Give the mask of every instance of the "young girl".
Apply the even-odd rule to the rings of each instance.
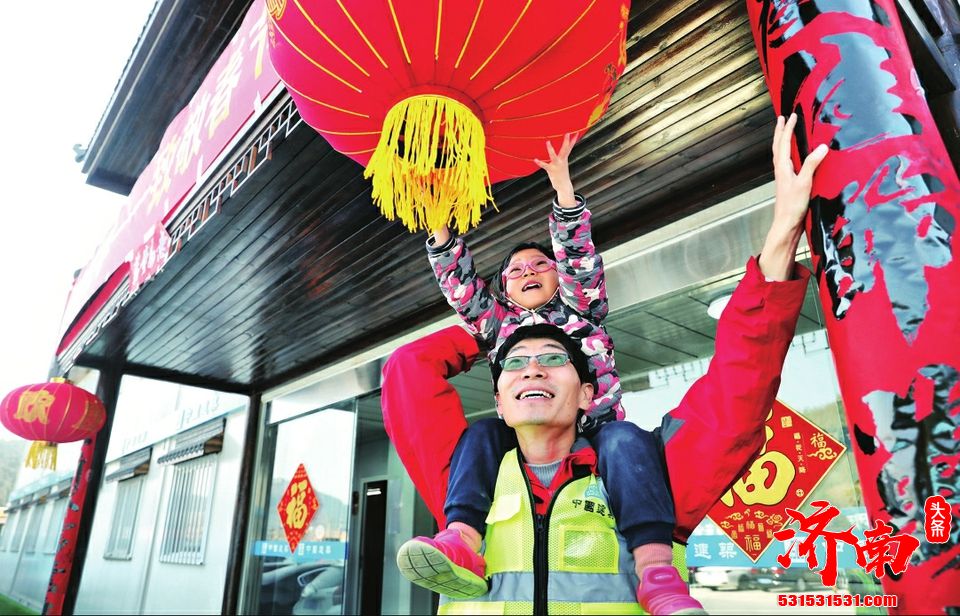
[[[451,306],[458,312],[493,363],[500,346],[519,326],[548,323],[559,327],[581,344],[595,382],[595,396],[580,421],[580,433],[588,438],[598,457],[598,471],[608,489],[608,501],[619,528],[634,556],[637,574],[641,581],[637,600],[652,614],[651,598],[655,596],[656,613],[704,613],[672,565],[673,506],[659,444],[652,435],[623,420],[620,383],[614,360],[613,343],[602,324],[608,309],[602,262],[591,239],[590,214],[583,196],[575,195],[567,163],[575,138],[567,134],[558,153],[548,141],[549,161],[534,161],[546,171],[557,195],[549,221],[553,250],[532,242],[516,245],[505,257],[489,288],[475,271],[471,255],[461,238],[451,236],[447,228],[438,229],[427,243],[428,256],[442,290]],[[400,557],[423,553],[426,545],[441,561],[424,574],[422,569],[401,568],[410,581],[456,598],[475,598],[487,592],[481,546],[501,458],[517,444],[515,434],[499,419],[477,421],[463,435],[452,458],[445,511],[449,525],[434,538],[415,537],[401,548]],[[548,503],[559,463],[530,467],[534,499]]]

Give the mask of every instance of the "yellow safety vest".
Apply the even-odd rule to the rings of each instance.
[[[635,598],[638,581],[632,554],[617,529],[601,480],[592,474],[570,480],[557,490],[545,516],[537,521],[530,486],[518,453],[515,449],[505,454],[500,467],[493,502],[488,516],[484,553],[491,592],[477,599],[455,600],[442,596],[438,614],[645,614]],[[686,582],[685,546],[674,543],[673,562]]]

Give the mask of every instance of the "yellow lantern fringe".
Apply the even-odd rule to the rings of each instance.
[[[478,224],[481,217],[481,208],[492,196],[485,154],[485,137],[481,122],[468,107],[452,99],[437,95],[418,95],[400,101],[388,113],[384,122],[379,142],[365,170],[364,178],[372,178],[372,198],[388,221],[398,217],[410,231],[424,230],[432,231],[444,225],[453,226],[461,233]]]
[[[56,443],[45,441],[34,441],[29,448],[24,466],[28,468],[42,468],[54,470],[56,468],[57,456],[57,447]]]

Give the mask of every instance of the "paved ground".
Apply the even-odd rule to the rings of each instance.
[[[777,593],[760,590],[730,591],[719,590],[715,591],[701,587],[694,586],[691,590],[691,594],[701,602],[709,614],[775,614],[779,616],[798,614],[855,614],[855,607],[778,607]],[[835,594],[822,589],[817,591],[810,591],[799,594],[813,595],[821,593]]]

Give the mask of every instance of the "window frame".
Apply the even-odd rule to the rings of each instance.
[[[24,555],[31,554],[35,554],[40,532],[41,525],[44,512],[48,509],[45,502],[37,501],[30,506],[31,514],[22,537],[21,550]]]
[[[117,482],[116,495],[110,529],[104,549],[103,558],[107,560],[132,561],[140,503],[143,492],[143,484],[145,480],[145,475],[137,475],[128,479]]]
[[[172,564],[203,565],[208,541],[219,457],[213,454],[186,460],[173,465],[172,474],[158,556],[158,562]]]
[[[50,501],[51,512],[49,517],[41,551],[42,554],[50,555],[56,553],[64,519],[69,501],[69,497],[65,495]]]

